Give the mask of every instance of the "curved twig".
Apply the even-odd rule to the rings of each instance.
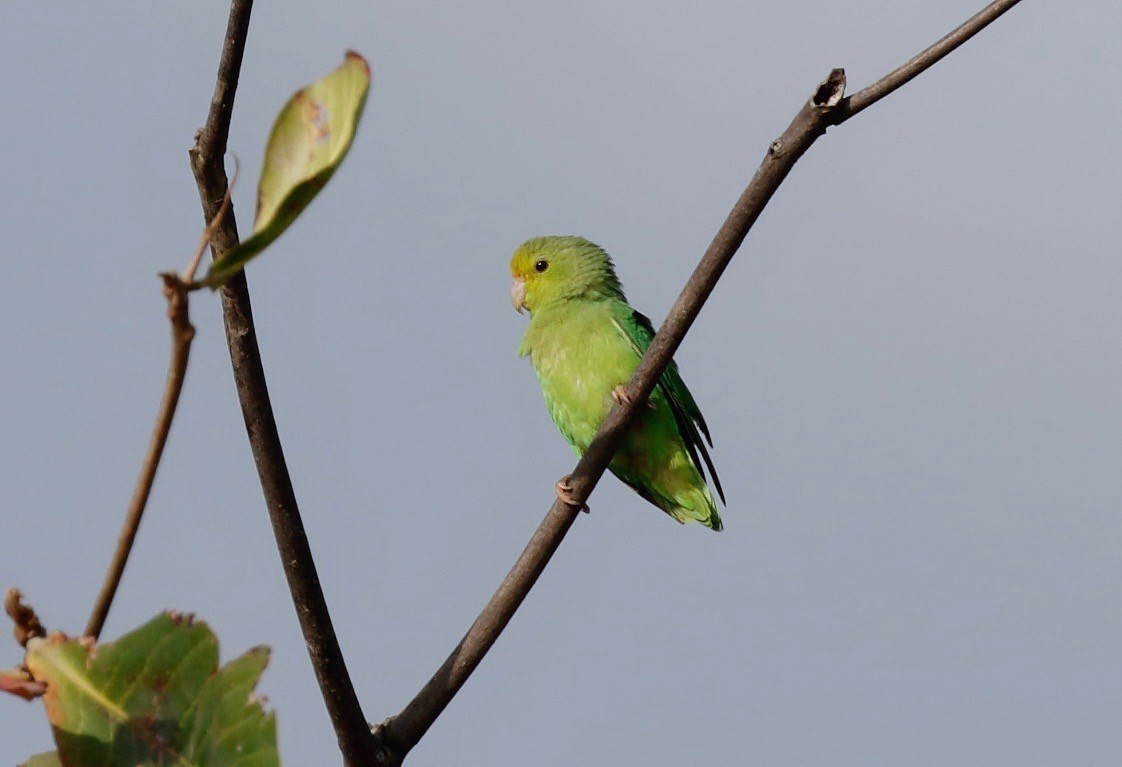
[[[606,469],[633,416],[643,404],[740,245],[773,194],[799,158],[830,125],[838,125],[908,82],[1019,2],[1015,0],[997,0],[946,37],[871,86],[844,100],[845,71],[833,70],[779,138],[772,142],[764,159],[681,292],[626,387],[630,402],[614,406],[570,477],[575,503],[584,504]],[[378,727],[375,733],[399,763],[421,738],[473,672],[525,598],[578,515],[580,506],[568,506],[559,500],[555,501],[532,539],[470,629],[426,685],[401,712]]]
[[[181,277],[168,272],[160,275],[164,283],[163,291],[168,303],[167,313],[172,329],[172,349],[165,389],[148,448],[118,539],[118,543],[83,634],[98,639],[117,591],[143,516],[181,394],[195,331],[189,319],[188,286],[194,279],[201,257],[207,246],[213,233],[230,207],[230,199],[228,190],[213,218],[204,230],[192,259]]]
[[[163,290],[168,302],[168,315],[172,328],[172,350],[165,389],[148,448],[126,515],[115,551],[83,634],[96,639],[100,634],[120,582],[145,509],[181,394],[195,330],[189,320],[187,295],[182,283],[174,273],[165,273],[160,276],[164,282]]]
[[[236,273],[220,291],[227,339],[237,390],[250,442],[287,581],[314,670],[347,767],[383,764],[386,759],[372,736],[351,681],[333,626],[301,519],[272,410],[252,316],[252,308],[244,272]],[[207,122],[199,132],[190,155],[205,217],[209,218],[228,188],[223,164],[232,109],[253,0],[233,0],[213,98]],[[237,224],[231,211],[211,239],[212,254],[218,258],[238,242]]]

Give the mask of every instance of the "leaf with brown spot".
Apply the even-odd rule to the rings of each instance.
[[[213,262],[203,283],[213,288],[217,287],[282,234],[326,184],[346,155],[352,143],[364,106],[371,78],[369,65],[361,55],[349,50],[342,65],[321,79],[294,94],[277,117],[267,144],[257,195],[257,207],[253,234]]]

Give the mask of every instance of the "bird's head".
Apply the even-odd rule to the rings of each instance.
[[[603,249],[584,238],[575,236],[543,236],[528,240],[515,251],[510,264],[512,277],[511,296],[512,303],[517,312],[527,308],[531,313],[556,302],[614,297],[624,300],[623,292],[609,256]]]

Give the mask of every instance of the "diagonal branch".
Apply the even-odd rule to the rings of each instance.
[[[999,0],[992,2],[957,28],[891,72],[847,99],[835,110],[833,124],[839,124],[849,119],[910,81],[956,49],[1017,4],[1021,0]]]
[[[350,678],[333,626],[299,511],[272,410],[252,316],[252,309],[244,272],[237,273],[221,290],[224,321],[236,386],[252,450],[288,584],[312,664],[347,767],[384,764],[384,757],[377,749]],[[223,163],[232,109],[253,0],[233,0],[210,112],[190,154],[205,217],[210,218],[228,186]],[[217,259],[239,241],[236,224],[232,210],[211,239],[212,253]]]
[[[230,207],[230,198],[227,192],[202,236],[192,259],[182,276],[169,273],[160,274],[164,284],[163,291],[168,303],[167,313],[172,329],[172,350],[165,390],[157,416],[149,446],[118,538],[118,542],[83,635],[98,639],[119,586],[147,504],[183,387],[195,329],[189,318],[188,286],[193,281],[202,255],[213,233]]]
[[[189,320],[187,291],[174,272],[161,275],[168,304],[167,314],[171,323],[172,337],[172,352],[164,391],[147,452],[118,539],[117,545],[83,634],[96,639],[100,634],[120,583],[146,507],[161,457],[165,448],[184,383],[195,329]]]
[[[556,500],[520,557],[464,637],[425,686],[401,712],[378,727],[375,734],[399,763],[423,736],[473,672],[521,604],[575,520],[581,504],[586,501],[606,469],[633,416],[644,403],[746,235],[795,163],[831,125],[838,125],[911,80],[1015,5],[1020,0],[997,0],[933,46],[874,84],[844,101],[845,71],[835,68],[801,109],[781,136],[771,144],[764,159],[707,250],[661,326],[626,387],[631,402],[614,406],[570,477],[576,507]]]

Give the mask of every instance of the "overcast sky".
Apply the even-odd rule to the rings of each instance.
[[[676,356],[711,426],[728,503],[723,534],[676,524],[612,478],[605,481],[502,639],[409,760],[411,765],[1105,765],[1122,763],[1122,260],[1119,255],[1122,16],[1115,1],[1025,2],[921,78],[820,140],[782,185]],[[337,66],[348,47],[367,55],[375,74],[365,116],[348,161],[296,226],[248,271],[276,415],[332,612],[368,718],[396,714],[445,658],[529,538],[574,459],[547,415],[529,363],[515,354],[526,321],[509,308],[507,259],[518,242],[541,233],[585,234],[612,253],[633,304],[659,322],[771,142],[831,67],[845,66],[852,92],[879,77],[978,11],[983,0],[726,2],[261,2],[254,12],[229,143],[244,165],[235,208],[247,232],[261,151],[273,116],[292,91]],[[0,157],[5,276],[0,312],[1,586],[20,586],[49,627],[79,633],[102,577],[147,440],[166,371],[169,335],[156,272],[185,266],[203,223],[186,153],[209,105],[228,3],[46,3],[6,0],[0,6],[0,67],[5,77]],[[215,296],[199,293],[191,303],[198,334],[183,400],[131,565],[104,633],[110,640],[168,607],[196,613],[220,634],[224,660],[262,643],[274,648],[261,688],[278,714],[282,761],[291,767],[340,761],[286,590],[237,405]],[[14,764],[51,744],[41,707],[0,699],[0,763]],[[8,642],[0,667],[19,663],[20,649]]]

